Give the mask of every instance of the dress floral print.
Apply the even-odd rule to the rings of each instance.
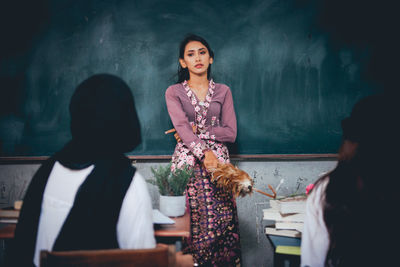
[[[205,169],[202,164],[202,160],[204,156],[204,151],[211,150],[215,153],[219,161],[225,163],[229,162],[229,153],[225,144],[216,140],[216,136],[212,134],[207,130],[206,123],[208,110],[212,101],[215,88],[215,83],[211,80],[209,84],[209,88],[204,102],[199,101],[189,87],[186,81],[182,83],[188,98],[195,111],[194,122],[189,122],[191,126],[196,125],[196,135],[201,141],[197,142],[193,141],[186,145],[181,141],[177,143],[172,159],[172,172],[177,168],[181,168],[186,164],[192,166],[194,170],[194,176],[190,178],[186,189],[187,209],[191,217],[191,237],[184,240],[183,252],[192,254],[196,263],[200,266],[239,266],[241,254],[237,212],[235,200],[231,194],[217,187],[211,182],[209,173]],[[214,126],[219,126],[219,120],[216,116],[212,116],[209,125]]]
[[[205,126],[206,122],[206,116],[214,93],[215,83],[211,80],[209,84],[209,89],[204,102],[199,101],[188,85],[187,81],[185,81],[181,84],[184,86],[186,93],[192,104],[196,113],[195,122],[190,122],[191,126],[196,125],[197,129],[196,135],[201,139],[205,141],[205,143],[201,143],[191,142],[189,148],[185,146],[182,141],[178,142],[172,158],[172,172],[177,168],[181,168],[186,164],[191,166],[195,166],[196,158],[203,158],[205,150],[209,149],[213,150],[220,162],[227,163],[229,162],[229,153],[227,147],[222,143],[215,141],[215,135],[210,135]],[[214,115],[210,124],[215,127],[217,120]]]

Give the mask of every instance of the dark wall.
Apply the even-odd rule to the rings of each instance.
[[[12,35],[1,49],[0,76],[1,80],[0,139],[0,156],[50,155],[62,147],[70,138],[68,104],[75,87],[90,75],[101,73],[114,74],[125,80],[132,90],[142,125],[143,143],[131,154],[142,155],[153,155],[172,154],[175,142],[172,135],[165,136],[164,131],[172,126],[165,107],[164,94],[167,87],[175,82],[178,63],[178,44],[187,32],[197,33],[207,39],[215,53],[213,72],[216,81],[229,85],[232,89],[238,121],[238,140],[231,148],[234,154],[274,154],[333,153],[337,151],[341,138],[340,120],[348,115],[354,103],[362,97],[378,90],[376,86],[362,76],[371,56],[369,49],[334,40],[320,21],[321,6],[309,1],[270,0],[266,1],[210,1],[149,0],[137,1],[67,1],[39,1],[22,15],[23,8],[9,5],[10,17],[18,17],[2,27],[2,31]]]

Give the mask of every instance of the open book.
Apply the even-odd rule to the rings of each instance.
[[[153,209],[153,223],[156,224],[173,224],[176,222],[170,218],[162,213],[157,209]]]

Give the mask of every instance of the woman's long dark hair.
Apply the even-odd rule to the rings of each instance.
[[[333,171],[320,179],[317,184],[329,178],[323,203],[324,220],[329,233],[330,242],[325,264],[327,266],[387,266],[382,262],[391,258],[394,254],[390,255],[385,245],[389,236],[393,230],[389,228],[395,225],[394,210],[398,210],[396,198],[396,191],[398,191],[399,177],[397,170],[399,145],[398,139],[400,135],[397,124],[397,115],[398,108],[393,101],[383,95],[366,97],[356,104],[350,116],[342,122],[343,134],[343,139],[357,144],[356,152],[351,159],[340,160]]]
[[[184,54],[186,46],[189,42],[193,41],[197,41],[201,43],[207,48],[211,58],[214,58],[214,53],[211,48],[210,46],[205,39],[197,35],[191,34],[189,34],[181,41],[179,51],[179,58],[182,59],[184,58]],[[180,83],[191,78],[188,70],[187,68],[182,68],[180,64],[178,64],[178,79],[177,83]],[[207,72],[207,78],[210,79],[211,77],[211,65],[209,65]]]

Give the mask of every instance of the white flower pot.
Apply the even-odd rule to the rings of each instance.
[[[165,196],[161,195],[160,198],[160,210],[164,215],[172,217],[176,217],[184,215],[185,212],[185,208],[186,200],[185,196]]]

